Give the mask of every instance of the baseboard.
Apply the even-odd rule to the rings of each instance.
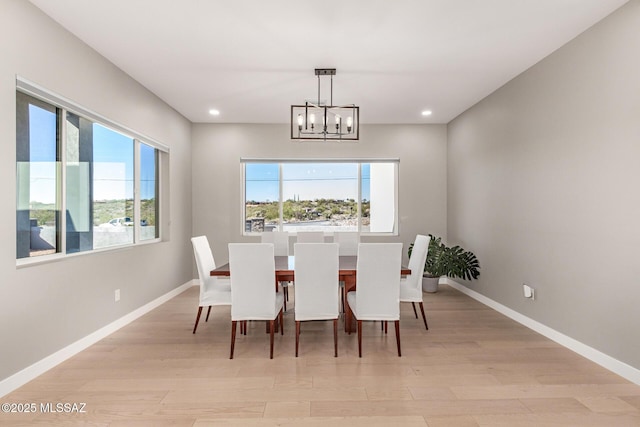
[[[192,280],[176,288],[139,308],[96,331],[29,366],[7,378],[0,382],[0,397],[4,396],[46,372],[50,369],[80,352],[159,306],[183,292],[192,286],[198,284],[198,280]]]
[[[515,311],[479,293],[448,278],[441,279],[440,283],[444,283],[461,292],[501,313],[519,323],[531,329],[609,370],[634,383],[640,385],[640,370],[633,367],[574,339]]]

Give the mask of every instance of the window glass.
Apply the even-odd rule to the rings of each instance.
[[[158,150],[146,144],[140,144],[140,240],[147,240],[154,239],[159,237],[158,217],[159,208],[158,199]]]
[[[283,229],[290,232],[303,231],[356,231],[358,226],[358,168],[356,163],[284,163],[282,167],[283,197]]]
[[[24,94],[17,92],[16,103],[16,120],[17,142],[16,146],[17,180],[17,258],[24,258],[52,254],[60,252],[60,215],[59,192],[59,129],[60,111],[55,107]]]
[[[277,228],[280,223],[279,204],[279,165],[266,163],[251,163],[245,165],[245,232],[255,232],[270,231]]]
[[[295,233],[299,231],[359,231],[363,233],[373,233],[392,234],[397,233],[397,160],[371,162],[291,161],[265,163],[244,161],[245,193],[244,233],[253,233],[277,229]]]
[[[362,228],[362,232],[383,233],[389,233],[394,231],[396,220],[395,185],[395,165],[392,163],[371,163],[362,165],[362,209],[363,215]]]
[[[92,127],[93,137],[93,207],[94,229],[94,248],[100,248],[134,243],[134,201],[133,197],[134,189],[133,169],[134,157],[134,140],[94,122]]]

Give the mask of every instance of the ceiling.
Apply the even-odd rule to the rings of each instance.
[[[335,105],[359,104],[361,123],[446,123],[622,5],[628,0],[328,0],[321,1],[287,0],[108,0],[30,0],[40,9],[193,122],[250,123],[289,123],[290,105],[317,99],[318,82],[313,68],[335,68],[333,99]],[[329,99],[329,80],[323,78],[321,100]],[[209,114],[209,109],[219,109],[217,118]],[[432,110],[432,116],[422,117],[422,110]]]

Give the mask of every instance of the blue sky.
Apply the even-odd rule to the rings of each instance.
[[[284,201],[295,197],[301,200],[313,200],[321,198],[346,199],[350,198],[357,199],[357,165],[353,163],[283,163],[283,191]],[[258,201],[277,201],[279,189],[278,176],[278,164],[254,163],[247,163],[245,171],[246,177],[246,199]],[[369,164],[362,164],[362,171],[363,180],[362,187],[363,198],[369,200]]]
[[[94,200],[133,198],[134,159],[132,139],[98,124],[93,123]],[[30,200],[45,203],[54,203],[56,198],[56,187],[55,183],[56,171],[56,114],[31,104],[29,113],[30,151]],[[141,143],[141,199],[153,197],[155,191],[155,149]]]

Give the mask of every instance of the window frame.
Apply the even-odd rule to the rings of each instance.
[[[246,164],[264,163],[277,164],[279,173],[279,194],[278,198],[279,206],[279,223],[277,229],[281,231],[284,225],[283,218],[283,164],[288,163],[355,163],[357,167],[357,215],[358,219],[357,232],[364,236],[399,236],[399,170],[400,158],[240,158],[240,173],[241,201],[240,199],[241,219],[240,224],[242,236],[260,236],[263,232],[246,232]],[[369,163],[392,163],[394,167],[394,220],[393,231],[387,232],[371,232],[362,230],[362,164]],[[327,235],[332,235],[336,231],[323,231]],[[298,233],[294,231],[289,233],[295,236]]]
[[[16,267],[20,267],[51,262],[73,257],[117,250],[129,249],[136,246],[158,243],[164,240],[164,231],[160,220],[161,214],[164,210],[164,198],[160,197],[164,190],[163,156],[167,156],[171,153],[169,147],[155,140],[83,107],[68,99],[16,75],[16,98],[18,92],[25,94],[53,107],[59,109],[60,137],[59,144],[60,160],[57,167],[58,172],[57,191],[57,205],[60,209],[60,225],[59,230],[60,236],[59,251],[52,254],[19,258],[16,252]],[[71,253],[67,253],[67,215],[65,214],[67,205],[67,158],[66,154],[67,146],[67,112],[77,115],[125,136],[133,140],[134,170],[134,218],[138,219],[140,215],[140,157],[141,143],[156,149],[155,165],[156,169],[156,197],[158,201],[156,221],[157,231],[157,237],[153,239],[140,240],[140,226],[134,219],[134,235],[133,242]],[[17,211],[17,200],[14,200],[14,211]]]

